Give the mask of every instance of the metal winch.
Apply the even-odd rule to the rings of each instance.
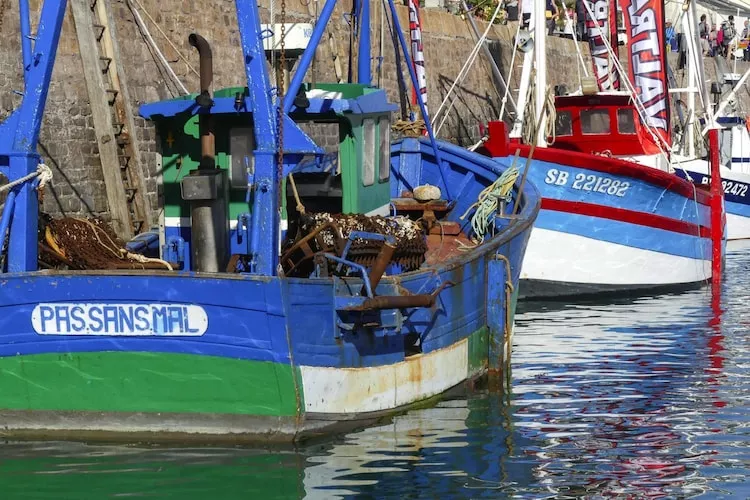
[[[341,256],[345,253],[348,260],[369,269],[375,266],[382,249],[386,243],[385,239],[378,239],[359,237],[349,238],[353,234],[367,233],[384,236],[395,243],[395,249],[386,268],[387,274],[397,274],[418,269],[424,262],[427,249],[426,236],[422,227],[419,223],[403,216],[390,217],[347,214],[313,213],[301,215],[297,236],[291,242],[283,253],[281,261],[286,276],[309,276],[314,266],[313,259],[315,255],[325,252]],[[331,261],[326,272],[337,275],[341,268]]]

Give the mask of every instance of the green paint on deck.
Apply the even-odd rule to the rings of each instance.
[[[293,371],[289,364],[241,360],[221,357],[170,353],[110,352],[82,352],[67,354],[40,354],[0,358],[0,372],[2,376],[2,395],[0,399],[0,408],[16,410],[66,410],[132,412],[172,412],[234,414],[265,416],[295,416],[297,409]],[[301,375],[297,372],[296,379],[301,382]]]

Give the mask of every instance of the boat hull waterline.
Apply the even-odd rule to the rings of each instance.
[[[709,196],[700,188],[659,170],[616,159],[550,149],[537,150],[529,166],[528,180],[537,186],[542,196],[542,208],[533,229],[521,275],[520,298],[538,298],[589,295],[605,293],[642,293],[659,289],[686,289],[700,286],[711,278],[711,253]],[[512,161],[512,156],[495,159],[506,165]],[[521,155],[529,148],[521,146]]]

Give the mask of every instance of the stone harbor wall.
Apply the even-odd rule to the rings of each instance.
[[[133,7],[139,12],[155,41],[179,79],[191,92],[198,91],[198,54],[188,43],[188,35],[193,32],[203,35],[212,45],[215,89],[245,84],[234,0],[180,2],[173,0],[108,0],[115,21],[114,32],[119,43],[120,61],[125,72],[119,76],[127,86],[135,116],[139,104],[179,96],[178,87],[165,72],[135,21]],[[44,209],[52,214],[109,216],[101,166],[74,23],[68,5],[38,148],[53,170],[54,178],[44,200]],[[475,43],[466,19],[437,9],[423,9],[424,47],[428,80],[428,106],[431,114],[437,111],[444,97],[457,78]],[[480,138],[482,123],[498,118],[503,97],[493,82],[488,63],[481,52],[464,78],[455,85],[453,106],[440,129],[440,137],[461,145],[471,145]],[[22,89],[17,3],[13,0],[0,0],[0,107],[0,120],[21,100],[11,91]],[[308,76],[307,81],[346,81],[350,64],[347,56],[350,37],[347,9],[339,5],[333,15]],[[402,59],[396,60],[388,24],[381,25],[382,2],[371,2],[372,26],[373,83],[385,87],[391,100],[400,102],[398,67],[408,83],[409,76]],[[577,89],[580,68],[574,41],[550,36],[548,43],[549,82]],[[156,138],[153,125],[137,117],[135,135],[140,146],[139,156],[145,172],[148,201],[156,217],[157,190]],[[517,90],[522,59],[519,54],[512,63],[512,41],[516,25],[495,25],[489,30],[490,46],[503,74],[513,73],[510,86],[513,93]],[[312,22],[324,1],[301,0],[286,4],[287,22]],[[337,140],[329,129],[315,138],[325,147],[333,147]],[[408,20],[406,7],[398,6],[401,26],[408,41]],[[41,6],[40,0],[30,0],[34,25]],[[263,21],[270,21],[269,2],[260,2]],[[275,22],[280,22],[281,2],[273,2]],[[588,45],[580,44],[581,56],[588,62]],[[350,63],[356,79],[356,58]],[[411,85],[407,83],[407,98],[411,97]],[[480,31],[487,25],[478,21]]]

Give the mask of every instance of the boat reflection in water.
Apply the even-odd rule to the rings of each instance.
[[[512,394],[500,395],[477,391],[464,400],[446,401],[436,407],[396,417],[391,423],[351,435],[308,458],[304,481],[307,498],[359,495],[388,496],[439,492],[442,497],[553,496],[586,496],[683,497],[715,489],[711,482],[721,481],[721,489],[732,489],[733,479],[722,460],[740,464],[750,457],[736,434],[718,442],[730,426],[722,416],[727,405],[724,337],[720,310],[712,310],[710,295],[702,291],[605,304],[556,305],[527,303],[516,319]],[[739,474],[749,474],[746,465]]]
[[[677,295],[668,295],[605,305],[588,304],[527,312],[518,317],[516,342],[513,366],[515,427],[539,444],[528,452],[538,460],[537,477],[554,493],[581,494],[655,496],[693,495],[706,490],[707,481],[700,473],[700,468],[714,464],[717,459],[715,450],[705,448],[707,436],[717,432],[714,416],[725,404],[719,389],[723,360],[720,310],[711,310],[710,296],[704,290]]]

